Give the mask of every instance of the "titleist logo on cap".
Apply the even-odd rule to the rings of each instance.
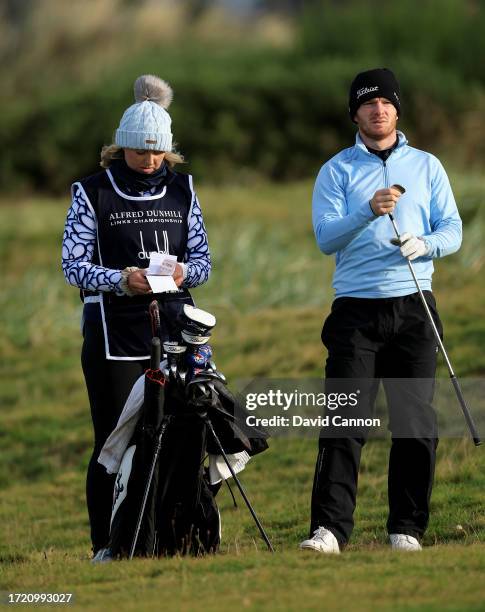
[[[358,100],[362,95],[376,91],[378,91],[379,87],[377,86],[373,86],[375,87],[364,87],[358,90],[356,94]]]

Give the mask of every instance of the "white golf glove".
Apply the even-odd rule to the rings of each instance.
[[[403,257],[404,257],[411,261],[419,257],[424,256],[428,254],[428,247],[423,237],[416,237],[409,233],[405,233],[400,236],[400,251]]]

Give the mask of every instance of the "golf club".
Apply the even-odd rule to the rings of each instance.
[[[152,333],[152,337],[160,337],[160,325],[161,327],[160,319],[160,315],[159,306],[157,300],[153,300],[149,306],[149,312],[151,323]]]
[[[167,358],[167,362],[168,378],[171,382],[176,383],[178,377],[182,376],[185,380],[185,372],[184,368],[185,360],[185,355],[187,347],[177,341],[165,341],[163,344],[163,348]]]
[[[458,380],[455,374],[429,308],[424,295],[421,289],[411,261],[406,258],[407,263],[423,305],[431,325],[436,340],[440,350],[443,355],[449,372],[450,378],[462,410],[472,438],[476,446],[481,445],[481,440],[471,414],[464,397]],[[401,246],[401,237],[396,222],[392,213],[388,213],[396,235],[396,240],[391,241],[394,245]],[[403,194],[406,192],[405,188],[399,185],[391,185]]]

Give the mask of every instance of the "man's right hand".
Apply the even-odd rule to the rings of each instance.
[[[393,212],[399,199],[402,194],[397,188],[393,187],[389,188],[377,190],[369,203],[373,213],[377,216],[381,216]]]

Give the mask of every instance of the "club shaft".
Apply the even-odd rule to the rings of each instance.
[[[464,397],[458,380],[455,374],[443,343],[430,310],[420,286],[412,263],[406,258],[407,263],[426,313],[430,323],[439,348],[443,356],[456,394],[475,445],[477,446],[481,444],[481,440],[471,414]],[[388,213],[390,219],[394,229],[397,238],[400,239],[398,227],[392,214]]]
[[[270,552],[275,552],[273,547],[265,531],[249,501],[249,500],[244,490],[231,465],[219,439],[213,428],[211,421],[207,418],[205,420],[223,457],[226,464],[248,508]]]

